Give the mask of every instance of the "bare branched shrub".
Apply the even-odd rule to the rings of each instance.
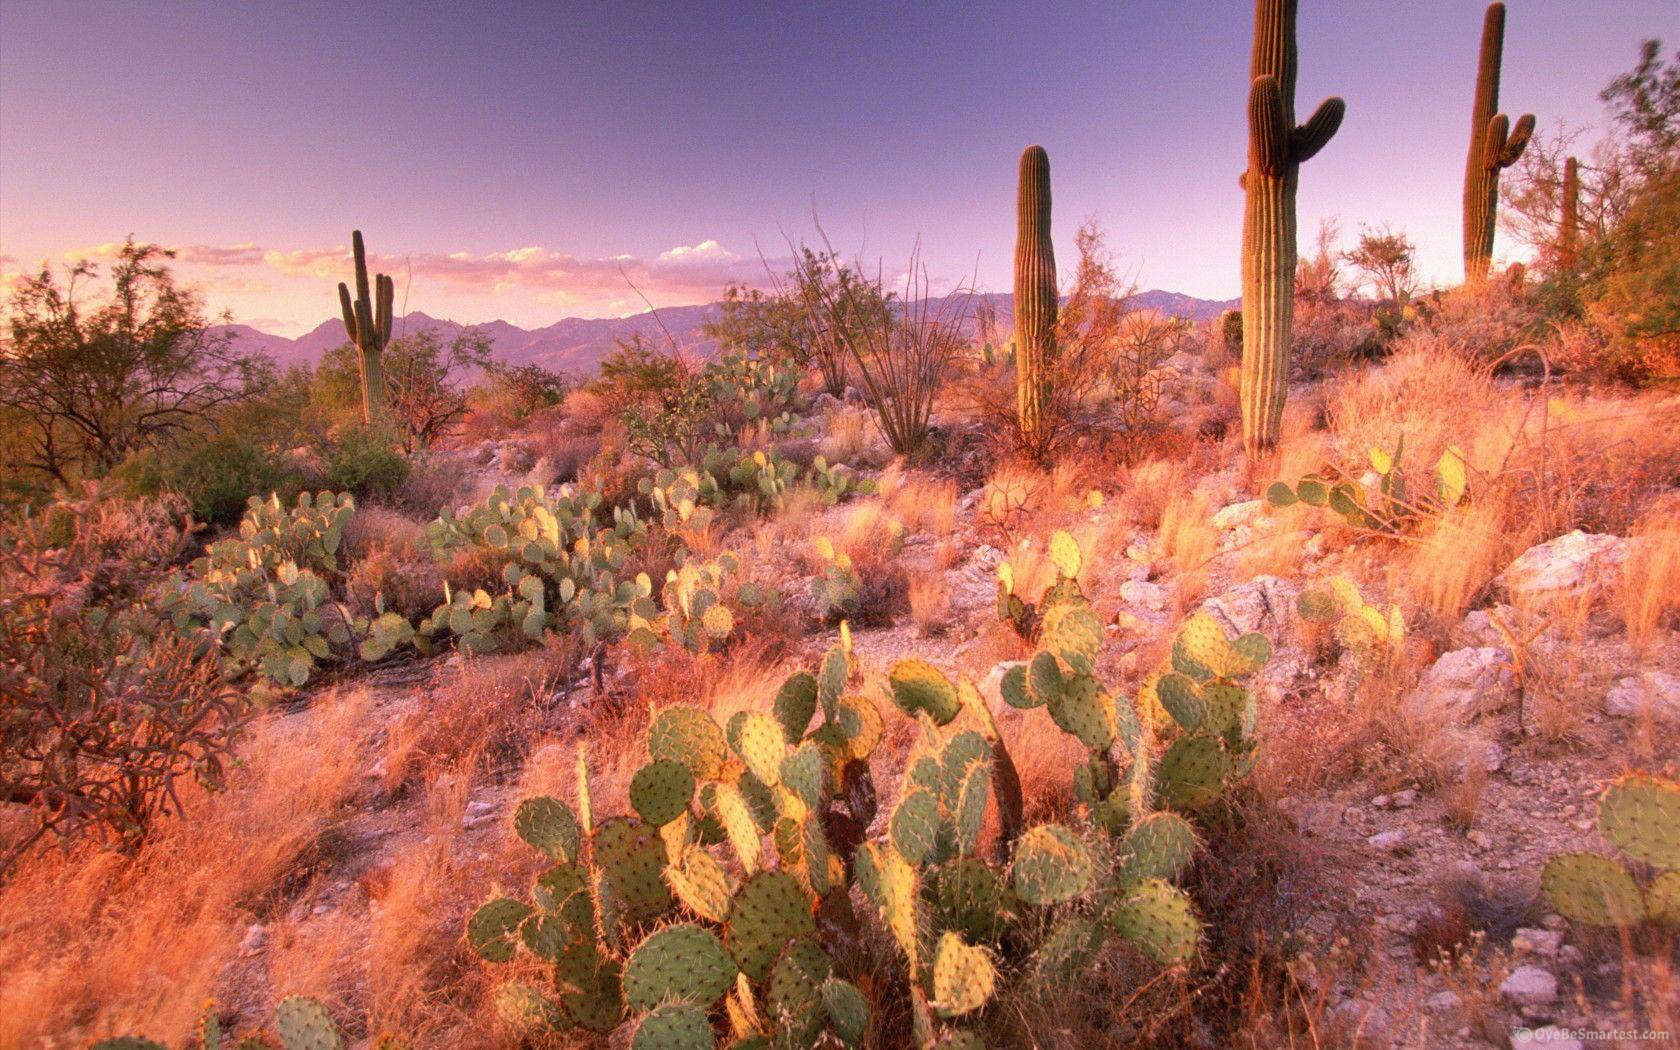
[[[26,807],[29,830],[18,840],[0,845],[0,873],[50,831],[66,837],[85,829],[102,829],[125,843],[139,839],[157,811],[180,808],[176,781],[186,779],[217,787],[240,711],[236,696],[222,681],[207,640],[177,636],[145,602],[146,579],[184,554],[189,533],[173,522],[166,503],[59,503],[42,515],[7,524],[0,536],[0,801]]]
[[[813,289],[814,328],[842,341],[884,438],[895,453],[912,457],[925,453],[934,402],[943,382],[966,348],[965,330],[972,303],[972,292],[962,286],[945,296],[933,298],[919,240],[907,266],[902,298],[893,306],[879,274],[873,282],[886,309],[861,311],[838,283],[802,271],[809,267],[833,267],[833,248],[823,255],[804,252],[797,263],[796,278],[801,286]]]

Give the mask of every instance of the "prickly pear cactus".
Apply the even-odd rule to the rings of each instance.
[[[1581,850],[1552,856],[1541,872],[1541,891],[1558,913],[1572,920],[1595,926],[1627,927],[1646,922],[1668,925],[1680,924],[1680,784],[1645,774],[1629,774],[1609,786],[1599,800],[1598,827],[1603,837],[1638,866],[1655,873],[1643,887],[1629,868],[1610,856]]]

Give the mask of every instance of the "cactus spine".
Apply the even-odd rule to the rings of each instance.
[[[1056,352],[1055,337],[1058,288],[1051,236],[1051,195],[1048,153],[1039,145],[1029,146],[1021,155],[1018,186],[1018,231],[1015,257],[1014,298],[1018,411],[1017,424],[1024,443],[1029,448],[1042,448],[1046,428],[1045,403],[1049,394],[1049,368]]]
[[[1579,262],[1579,179],[1577,158],[1570,156],[1565,162],[1562,187],[1562,211],[1560,225],[1558,251],[1558,267],[1560,272],[1569,273],[1574,271]]]
[[[1286,397],[1296,251],[1296,191],[1299,165],[1316,154],[1333,136],[1343,119],[1346,104],[1339,96],[1326,99],[1304,125],[1294,124],[1296,68],[1295,28],[1297,0],[1257,0],[1248,112],[1249,130],[1248,167],[1241,181],[1246,193],[1243,246],[1243,358],[1241,364],[1241,397],[1245,447],[1251,455],[1275,447]]]
[[[342,281],[338,286],[344,323],[348,337],[359,348],[358,360],[362,389],[364,422],[371,423],[383,412],[385,394],[381,355],[389,341],[392,328],[392,308],[394,296],[394,283],[388,275],[376,274],[371,299],[364,245],[361,231],[353,231],[353,249],[357,297],[353,301],[348,288]]]
[[[1504,3],[1489,3],[1484,19],[1463,195],[1463,251],[1466,284],[1478,284],[1485,280],[1491,265],[1496,223],[1499,171],[1514,164],[1524,151],[1535,126],[1533,114],[1524,114],[1512,128],[1507,115],[1497,112],[1505,16]]]

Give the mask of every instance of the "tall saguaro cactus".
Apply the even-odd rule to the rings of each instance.
[[[1508,115],[1498,112],[1505,12],[1504,3],[1494,2],[1487,7],[1484,20],[1463,192],[1463,251],[1466,284],[1478,284],[1487,278],[1493,253],[1500,171],[1516,162],[1524,151],[1535,126],[1534,114],[1524,114],[1512,128]]]
[[[356,298],[352,300],[348,286],[341,282],[338,286],[344,323],[348,337],[357,346],[362,392],[364,422],[372,423],[383,411],[385,395],[381,356],[391,337],[394,288],[392,278],[383,274],[376,274],[371,299],[364,245],[361,232],[357,229],[352,236],[356,286]]]
[[[1580,185],[1577,159],[1572,156],[1566,159],[1563,176],[1561,200],[1561,213],[1557,259],[1559,272],[1571,274],[1579,263],[1579,201]]]
[[[1250,75],[1248,167],[1241,181],[1246,193],[1243,241],[1243,356],[1241,364],[1241,404],[1245,447],[1251,456],[1273,448],[1277,442],[1287,389],[1294,281],[1297,258],[1296,195],[1299,165],[1314,156],[1337,131],[1345,113],[1345,102],[1337,96],[1326,99],[1303,125],[1293,123],[1297,62],[1295,35],[1297,0],[1256,0],[1255,31]]]
[[[1049,397],[1049,372],[1056,350],[1055,339],[1058,299],[1057,278],[1051,238],[1051,197],[1049,159],[1042,146],[1031,145],[1021,155],[1018,185],[1018,230],[1015,256],[1014,295],[1018,426],[1024,443],[1030,448],[1040,448],[1047,436],[1046,402]]]

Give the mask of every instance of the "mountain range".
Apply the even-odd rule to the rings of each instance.
[[[666,335],[680,347],[710,357],[716,346],[702,334],[703,323],[717,314],[719,303],[669,307],[621,318],[566,318],[546,327],[527,329],[499,320],[468,326],[415,311],[398,318],[393,325],[394,337],[431,328],[445,341],[464,328],[473,327],[490,338],[497,359],[513,365],[530,363],[577,376],[592,376],[619,341],[637,335],[666,346]],[[265,332],[244,324],[217,326],[231,335],[237,348],[266,353],[283,367],[315,364],[326,351],[346,341],[342,321],[334,317],[296,339]],[[1214,301],[1161,290],[1140,292],[1133,300],[1136,306],[1201,322],[1239,305],[1241,300]],[[991,294],[977,297],[993,309],[997,330],[1007,331],[1013,324],[1012,295]]]

